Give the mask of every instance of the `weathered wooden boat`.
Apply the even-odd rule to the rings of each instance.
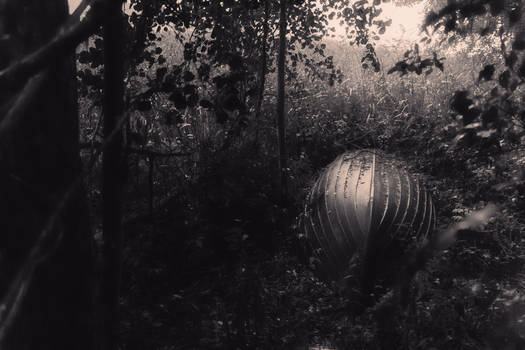
[[[402,163],[377,150],[359,150],[342,154],[323,171],[313,186],[306,205],[301,225],[310,245],[317,264],[316,269],[323,278],[338,280],[347,273],[350,261],[358,255],[366,273],[375,274],[375,269],[381,269],[382,264],[395,262],[402,258],[400,251],[413,248],[415,242],[431,234],[436,224],[435,210],[431,197],[416,176],[410,173]]]

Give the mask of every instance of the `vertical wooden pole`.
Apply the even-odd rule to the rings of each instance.
[[[154,209],[154,169],[155,157],[152,153],[148,157],[148,163],[149,167],[148,172],[149,196],[149,213],[151,222],[153,223]]]
[[[123,116],[124,110],[123,53],[122,44],[123,40],[122,17],[122,1],[116,0],[108,1],[103,33],[104,45],[104,103],[103,107],[104,121],[103,126],[104,138],[109,141],[103,155],[102,175],[103,205],[104,268],[101,287],[101,301],[103,309],[103,320],[100,332],[103,350],[117,350],[119,342],[119,300],[121,275],[123,235],[122,226],[124,169],[125,161],[123,149],[123,144],[122,130],[115,130],[119,125],[119,121]]]
[[[278,59],[278,91],[277,114],[278,143],[279,151],[280,192],[282,216],[281,219],[283,234],[286,230],[287,224],[287,204],[288,198],[287,175],[287,163],[286,140],[286,126],[285,103],[285,67],[286,45],[287,18],[286,7],[286,0],[280,0],[279,46]]]

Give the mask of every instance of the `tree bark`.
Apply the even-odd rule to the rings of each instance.
[[[269,28],[269,15],[270,11],[269,6],[269,0],[265,0],[264,10],[263,29],[263,33],[261,47],[261,61],[259,83],[259,88],[256,108],[255,115],[255,136],[256,142],[258,142],[259,128],[262,105],[264,98],[264,93],[266,80],[267,68],[267,44]]]
[[[104,121],[103,127],[104,137],[108,143],[103,155],[102,175],[103,209],[104,267],[101,289],[101,302],[103,306],[103,317],[101,333],[103,350],[117,350],[119,342],[119,301],[122,264],[122,253],[123,235],[122,226],[123,204],[123,188],[125,159],[123,145],[122,123],[120,123],[124,111],[123,48],[122,1],[109,1],[107,7],[107,12],[104,21],[104,30],[103,34],[104,46],[104,103],[103,107]]]
[[[45,349],[93,349],[93,289],[94,285],[92,240],[90,234],[86,199],[84,190],[76,186],[63,210],[56,211],[58,204],[81,174],[78,138],[78,114],[74,52],[66,57],[50,63],[31,104],[22,109],[21,122],[0,140],[0,219],[2,223],[2,234],[0,238],[0,254],[2,261],[0,268],[0,294],[4,304],[7,291],[21,268],[28,259],[33,259],[29,252],[50,216],[57,215],[59,224],[50,234],[54,237],[45,257],[35,262],[36,269],[27,283],[27,291],[13,317],[12,326],[7,329],[1,347],[8,350]],[[68,15],[67,0],[0,0],[0,37],[10,39],[10,54],[4,55],[7,51],[0,52],[0,70],[48,42],[56,33]],[[2,89],[0,121],[4,119],[16,97],[10,89]]]
[[[64,56],[65,53],[73,51],[79,43],[87,39],[95,31],[98,26],[98,21],[96,16],[92,12],[88,18],[73,25],[68,26],[60,33],[34,51],[13,63],[6,69],[0,71],[0,89],[8,88],[12,90],[19,87],[28,79],[49,65],[52,61]]]
[[[286,44],[287,19],[286,4],[286,0],[280,0],[279,46],[278,61],[278,91],[277,114],[278,143],[279,149],[279,161],[280,187],[281,205],[283,212],[281,220],[283,229],[285,229],[287,220],[287,216],[286,212],[288,196],[287,179],[287,163],[286,142],[285,138],[286,134],[285,95],[285,66]]]
[[[147,159],[148,159],[148,166],[149,164],[148,172],[148,176],[149,198],[149,211],[150,219],[153,225],[154,219],[154,178],[155,160],[155,156],[153,155],[149,155]]]

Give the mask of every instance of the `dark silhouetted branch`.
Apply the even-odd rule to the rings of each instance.
[[[125,150],[128,154],[134,154],[146,156],[161,157],[168,157],[189,156],[195,154],[191,151],[185,152],[166,152],[148,148],[126,147]],[[100,146],[100,142],[81,142],[80,145],[80,149],[89,149]]]
[[[25,260],[10,285],[4,297],[0,303],[0,348],[3,348],[2,344],[11,327],[30,285],[32,281],[34,272],[38,266],[49,258],[60,244],[62,237],[62,233],[60,228],[57,235],[56,232],[60,217],[72,197],[78,190],[82,184],[84,179],[93,169],[97,159],[108,144],[115,137],[116,132],[109,134],[105,141],[101,144],[85,169],[69,186],[64,193],[53,211],[48,218],[43,228]],[[127,115],[121,115],[118,124],[120,129],[127,119]]]
[[[29,118],[34,115],[31,113],[25,113],[40,90],[43,83],[48,75],[46,71],[30,78],[24,88],[16,98],[14,102],[3,119],[0,124],[0,142],[5,142],[5,141],[11,133],[19,125],[23,122],[22,116]]]
[[[100,23],[97,7],[101,1],[96,1],[88,12],[85,19],[81,21],[77,21],[81,14],[81,10],[87,6],[83,3],[79,9],[73,13],[56,36],[50,42],[14,63],[0,72],[0,90],[10,90],[17,89],[24,85],[27,80],[43,69],[51,62],[63,56],[72,50],[80,43],[88,38],[97,28]],[[70,23],[76,21],[76,23]]]
[[[66,22],[63,26],[58,35],[54,38],[46,45],[15,63],[0,72],[0,91],[7,90],[15,90],[24,85],[24,87],[15,100],[15,101],[1,121],[0,126],[0,140],[4,140],[19,124],[23,115],[30,116],[25,112],[40,90],[42,84],[45,80],[47,76],[47,71],[39,72],[45,68],[48,63],[60,57],[75,47],[79,43],[87,38],[97,28],[97,20],[92,8],[84,21],[78,22],[82,12],[87,6],[90,0],[84,0]],[[101,2],[95,1],[94,4]]]
[[[126,148],[128,149],[130,153],[142,155],[146,156],[161,157],[168,157],[185,156],[189,156],[193,154],[192,152],[164,152],[151,149],[143,148],[137,148],[129,147],[131,148]]]
[[[386,294],[373,308],[376,313],[381,317],[388,314],[392,315],[399,306],[404,307],[408,305],[408,292],[410,284],[417,273],[425,268],[429,261],[436,256],[453,245],[459,237],[465,231],[470,231],[470,238],[473,238],[471,231],[475,231],[488,222],[488,220],[496,214],[497,210],[496,205],[490,204],[483,209],[474,212],[461,221],[451,226],[445,230],[434,235],[412,254],[409,258],[406,266],[403,270],[398,281],[397,287],[392,291]]]

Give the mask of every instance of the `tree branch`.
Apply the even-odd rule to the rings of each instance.
[[[134,154],[147,156],[162,157],[186,156],[189,156],[193,154],[193,152],[175,152],[177,151],[169,152],[165,152],[157,150],[150,148],[140,148],[128,146],[124,150],[129,154]],[[99,147],[101,143],[95,142],[94,143],[88,142],[81,142],[80,145],[80,149],[90,149],[94,147]]]
[[[27,118],[31,117],[32,113],[24,113],[30,106],[30,101],[32,101],[38,93],[48,74],[47,75],[47,70],[33,77],[28,81],[20,94],[16,97],[15,101],[3,119],[0,123],[0,142],[5,142],[11,133],[23,120],[21,116]]]
[[[126,149],[128,149],[130,153],[131,153],[148,156],[161,157],[183,156],[188,156],[194,154],[191,152],[164,152],[151,149],[141,148],[136,148],[130,147]]]
[[[406,265],[400,275],[396,288],[382,298],[373,308],[378,315],[385,315],[394,313],[396,308],[400,306],[405,307],[408,303],[408,291],[411,283],[417,272],[423,270],[429,261],[443,251],[447,249],[454,244],[460,234],[466,231],[476,230],[480,227],[488,222],[488,220],[496,214],[497,210],[495,205],[489,204],[485,208],[472,213],[461,221],[434,235],[410,256]],[[364,312],[364,309],[359,310]]]
[[[40,90],[41,85],[48,75],[46,70],[35,76],[35,74],[44,69],[49,62],[58,58],[69,50],[73,49],[76,45],[90,36],[93,31],[97,28],[98,21],[94,6],[99,6],[100,0],[84,0],[68,19],[59,32],[50,42],[39,49],[23,58],[0,72],[0,91],[11,90],[16,90],[25,84],[24,88],[16,98],[15,101],[6,114],[2,119],[0,123],[0,140],[4,140],[21,121],[21,117],[31,104],[31,102]],[[78,20],[90,1],[92,2],[91,9],[85,20],[74,24]]]
[[[75,24],[71,23],[81,16],[81,10],[87,6],[84,2],[80,5],[78,10],[73,13],[55,37],[45,45],[14,63],[0,72],[0,90],[15,90],[19,88],[31,77],[46,67],[52,61],[57,59],[76,47],[79,43],[87,39],[96,29],[100,22],[97,8],[102,0],[95,0],[85,19]]]
[[[72,197],[80,187],[84,179],[93,169],[97,159],[117,133],[127,119],[128,115],[124,114],[119,117],[118,124],[114,131],[107,137],[94,154],[85,170],[75,178],[66,190],[53,211],[48,218],[42,230],[26,258],[9,287],[5,296],[0,303],[0,349],[9,330],[12,325],[33,278],[33,274],[37,267],[53,254],[60,243],[63,236],[61,231],[54,235],[56,228],[59,222],[60,216]]]

